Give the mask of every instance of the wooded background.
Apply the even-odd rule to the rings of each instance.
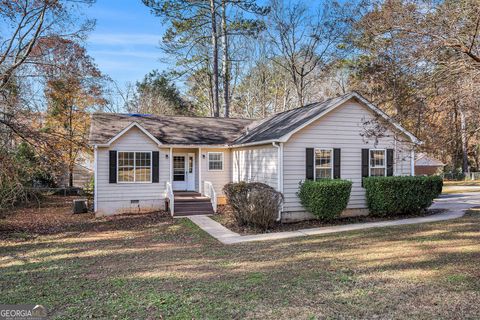
[[[480,167],[479,75],[480,71],[480,0],[418,1],[321,1],[316,4],[307,1],[203,0],[139,0],[138,5],[148,7],[159,23],[168,27],[160,40],[159,55],[173,67],[167,70],[152,70],[142,81],[122,87],[100,71],[84,46],[96,22],[79,14],[95,0],[19,0],[0,2],[1,27],[0,42],[0,186],[4,198],[27,194],[21,190],[36,183],[54,185],[63,177],[71,184],[73,167],[80,154],[89,152],[87,141],[90,113],[96,111],[224,117],[259,118],[356,90],[425,142],[422,149],[447,164],[447,170],[457,172],[478,171]]]

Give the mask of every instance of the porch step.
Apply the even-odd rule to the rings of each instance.
[[[200,197],[179,197],[175,196],[174,201],[175,199],[175,203],[185,203],[183,202],[190,203],[190,202],[197,203],[210,202],[210,198],[202,196]]]
[[[213,208],[211,204],[212,203],[205,203],[203,204],[191,204],[187,205],[179,204],[175,205],[175,214],[179,213],[192,212],[208,212],[213,213]]]
[[[175,212],[174,217],[184,217],[200,215],[211,215],[215,213],[212,210],[211,212],[209,211],[202,212],[198,211],[193,211],[195,212],[187,212],[179,213]]]
[[[204,215],[214,213],[210,198],[203,196],[199,193],[195,192],[174,192],[175,208],[174,216]]]
[[[174,193],[175,197],[180,196],[201,196],[201,193],[193,191],[174,191]]]

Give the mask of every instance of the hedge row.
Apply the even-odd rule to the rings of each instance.
[[[367,204],[371,214],[378,216],[386,216],[416,213],[425,210],[432,204],[433,200],[441,194],[443,185],[442,177],[436,176],[427,177],[423,176],[393,176],[391,177],[372,177],[364,178],[364,186],[366,190],[366,194]]]

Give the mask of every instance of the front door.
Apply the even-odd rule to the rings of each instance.
[[[193,153],[191,154],[173,154],[173,190],[195,190],[195,158]]]

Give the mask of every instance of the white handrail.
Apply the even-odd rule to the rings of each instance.
[[[174,195],[172,185],[171,186],[170,182],[166,182],[166,192],[165,196],[169,199],[169,210],[171,215],[173,216],[174,214]]]
[[[217,197],[216,192],[214,188],[212,183],[209,181],[204,181],[204,195],[210,198],[211,199],[212,207],[215,214],[217,211]]]

